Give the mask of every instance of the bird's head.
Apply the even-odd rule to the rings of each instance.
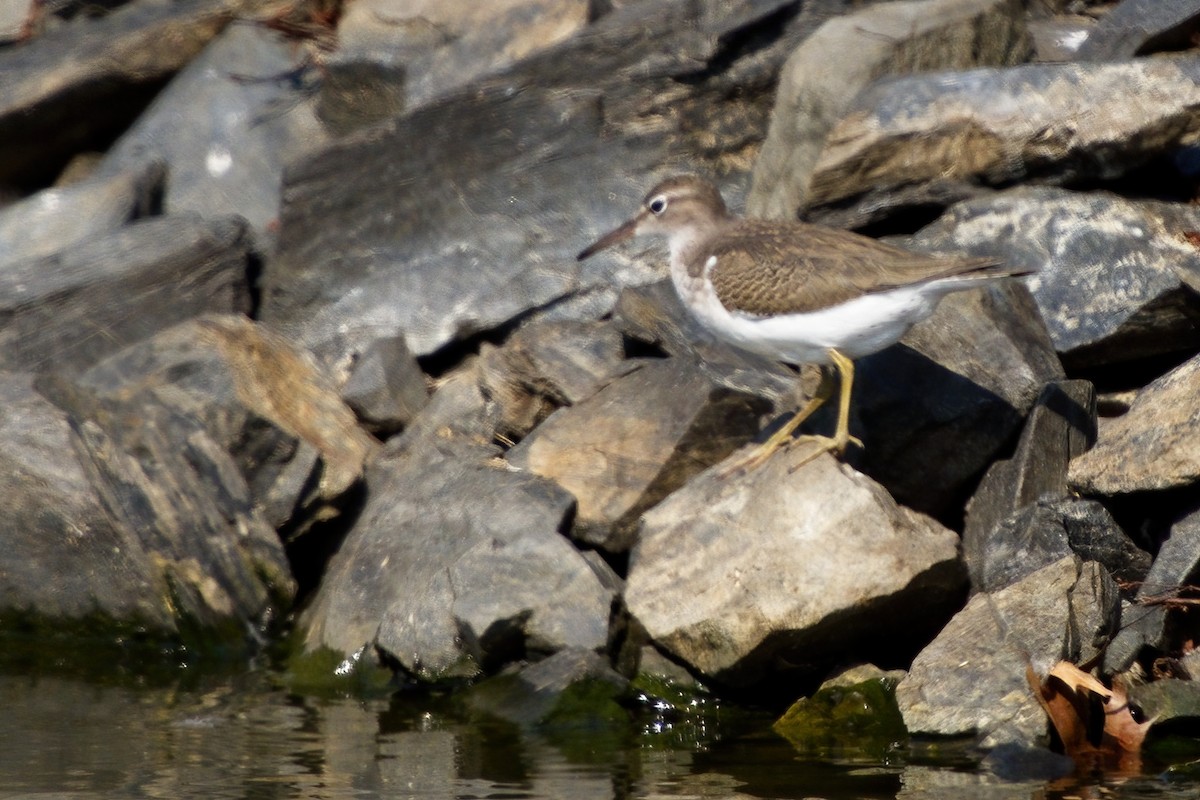
[[[597,252],[636,236],[650,234],[664,235],[670,238],[692,238],[697,230],[716,225],[728,218],[729,214],[718,189],[709,181],[693,176],[676,176],[662,181],[647,193],[637,214],[615,229],[606,234],[579,253],[578,259],[583,260]]]

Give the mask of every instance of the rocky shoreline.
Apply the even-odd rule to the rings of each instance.
[[[330,686],[356,670],[382,668],[403,683],[446,685],[517,671],[533,687],[597,680],[622,692],[637,674],[699,683],[727,697],[786,704],[857,664],[903,670],[894,695],[909,735],[974,736],[986,748],[1044,744],[1048,722],[1026,678],[1065,660],[1142,686],[1149,717],[1191,716],[1181,701],[1153,706],[1168,680],[1192,692],[1194,623],[1186,613],[1200,569],[1200,440],[1193,399],[1200,388],[1200,52],[1200,3],[916,0],[889,3],[516,0],[474,8],[364,0],[341,6],[135,0],[101,14],[0,15],[0,68],[13,88],[0,103],[0,140],[8,144],[0,229],[0,507],[0,636],[41,637],[82,653],[98,639],[253,652],[290,629],[294,666],[324,663]],[[683,170],[711,176],[747,214],[851,227],[922,251],[994,256],[1036,271],[1024,282],[952,296],[898,345],[859,361],[851,428],[866,446],[841,462],[826,455],[800,467],[802,444],[745,474],[721,478],[715,465],[780,424],[814,384],[809,368],[796,372],[721,345],[689,318],[662,277],[663,249],[643,242],[578,263],[574,253],[622,218],[656,179]]]

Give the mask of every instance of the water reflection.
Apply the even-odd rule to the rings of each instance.
[[[1171,798],[1196,797],[1198,781],[1171,784],[1153,776],[1117,784],[1017,784],[998,781],[961,753],[946,749],[909,753],[891,763],[840,758],[806,759],[769,731],[767,717],[706,720],[703,726],[639,722],[535,730],[467,714],[451,698],[403,695],[370,699],[301,697],[276,685],[269,674],[255,672],[196,688],[95,685],[75,679],[0,677],[0,703],[5,711],[0,737],[0,800],[46,796],[73,798],[310,798],[320,800],[355,798],[531,798],[617,799],[634,798],[885,798],[1035,800],[1060,797]]]

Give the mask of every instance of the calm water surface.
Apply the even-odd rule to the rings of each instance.
[[[1118,782],[1004,783],[947,745],[906,751],[882,760],[803,757],[769,730],[769,716],[710,709],[703,719],[670,721],[634,714],[628,724],[595,723],[557,729],[531,730],[470,714],[452,699],[400,694],[368,698],[302,696],[285,689],[272,673],[258,672],[211,680],[189,676],[184,687],[105,685],[62,677],[0,676],[0,798],[197,798],[497,798],[905,798],[1194,798],[1200,796],[1200,779],[1155,774]]]

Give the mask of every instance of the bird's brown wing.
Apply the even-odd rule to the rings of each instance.
[[[1001,263],[995,259],[939,257],[912,252],[848,231],[801,223],[777,223],[742,219],[710,244],[707,251],[718,258],[711,275],[716,296],[729,309],[761,316],[807,312],[846,301],[870,292],[886,290],[916,282],[977,273],[981,277],[997,277],[1021,271],[998,269]]]

